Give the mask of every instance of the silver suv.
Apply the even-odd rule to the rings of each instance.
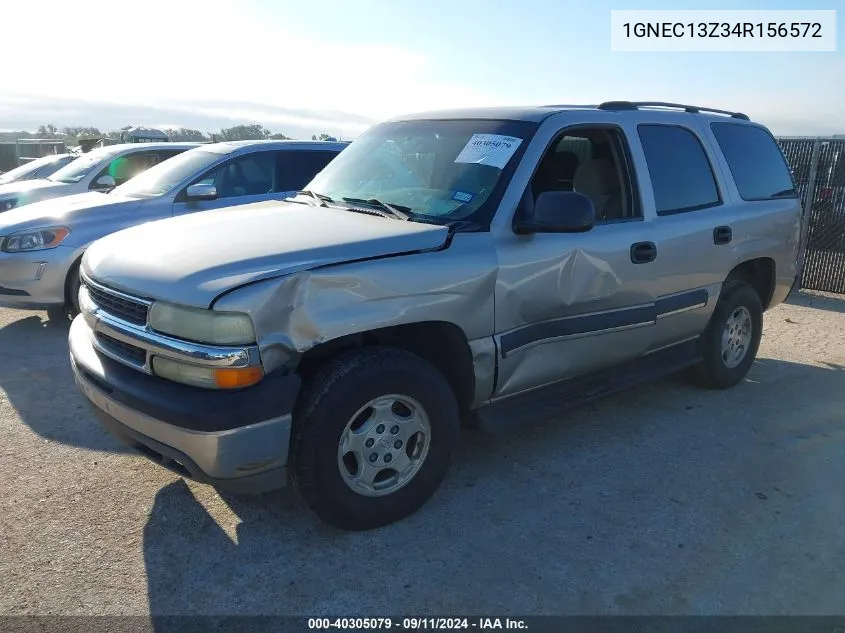
[[[294,199],[166,220],[119,232],[91,245],[82,263],[81,315],[72,324],[68,342],[76,380],[103,424],[126,442],[175,472],[225,489],[257,492],[293,483],[319,517],[345,529],[367,529],[397,521],[421,507],[440,485],[453,457],[462,416],[507,405],[520,414],[519,398],[540,388],[556,389],[562,403],[576,404],[660,374],[691,367],[705,386],[726,388],[741,382],[754,360],[761,337],[763,312],[786,299],[795,278],[801,208],[786,162],[770,133],[743,114],[668,104],[615,102],[599,105],[466,110],[406,117],[376,125],[349,146]]]

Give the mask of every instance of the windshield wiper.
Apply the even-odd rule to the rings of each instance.
[[[299,195],[309,197],[316,201],[318,206],[326,207],[328,203],[334,202],[331,197],[308,190],[304,190],[302,191],[297,191],[296,194]]]
[[[369,199],[364,199],[344,197],[342,200],[349,203],[366,205],[386,211],[395,217],[404,221],[408,221],[411,217],[408,212],[412,210],[407,206],[389,204],[373,198]]]

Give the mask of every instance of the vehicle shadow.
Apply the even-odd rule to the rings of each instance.
[[[839,313],[845,313],[845,295],[821,294],[805,291],[800,291],[790,295],[786,302],[787,304],[824,310]]]
[[[500,431],[466,430],[448,480],[422,510],[399,523],[368,532],[343,532],[319,522],[290,491],[253,497],[219,494],[203,486],[176,481],[158,491],[144,531],[143,542],[151,614],[360,616],[455,614],[590,614],[815,613],[837,605],[845,587],[836,562],[843,551],[838,527],[845,521],[845,506],[836,502],[845,448],[845,365],[816,366],[760,358],[744,383],[724,392],[693,388],[676,375],[562,415],[538,407]],[[778,583],[779,569],[788,569],[794,583]]]
[[[87,403],[75,385],[69,363],[67,339],[70,321],[48,319],[43,312],[19,313],[24,316],[0,328],[0,387],[18,414],[20,420],[41,437],[73,446],[101,451],[122,452],[128,450],[107,434],[97,422]]]

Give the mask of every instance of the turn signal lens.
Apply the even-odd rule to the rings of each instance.
[[[215,380],[218,387],[222,389],[226,389],[246,387],[258,383],[263,377],[263,370],[259,367],[247,367],[245,368],[233,368],[219,369],[215,370]]]

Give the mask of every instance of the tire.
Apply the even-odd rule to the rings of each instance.
[[[81,284],[80,275],[80,263],[78,260],[71,268],[68,274],[66,285],[66,299],[65,310],[71,319],[75,318],[80,312],[79,299],[78,297]]]
[[[698,382],[706,387],[714,389],[726,389],[739,383],[747,374],[756,357],[762,335],[763,309],[759,296],[752,286],[742,281],[727,281],[708,325],[700,341],[700,349],[703,362],[695,368]],[[727,335],[727,349],[723,351],[723,336],[728,328],[729,321],[735,325],[734,339]],[[750,331],[747,336],[742,334],[746,329],[740,325],[736,330],[736,323],[750,323]],[[744,354],[739,358],[732,356],[732,351],[744,346]],[[736,345],[737,341],[748,340],[744,345]],[[730,347],[730,342],[734,342],[733,348]]]
[[[422,507],[438,488],[448,472],[459,437],[460,417],[456,398],[445,377],[427,361],[404,350],[382,347],[373,347],[339,356],[326,365],[305,388],[295,415],[291,447],[291,475],[294,486],[314,513],[328,523],[345,530],[368,530],[399,521]],[[367,486],[365,474],[381,467],[380,475],[390,475],[387,453],[396,464],[415,463],[403,484],[395,477],[374,485],[385,486],[381,491],[363,490]],[[356,426],[353,420],[362,422],[356,435],[365,460],[377,457],[375,468],[354,458],[355,452],[341,454],[341,439],[351,437]],[[395,407],[382,409],[382,425],[375,419],[376,410],[371,407],[356,415],[369,403],[380,400]],[[415,427],[415,420],[427,419],[430,435],[422,442],[423,433],[408,435]],[[405,417],[407,412],[416,410],[416,417]],[[397,452],[397,438],[403,448]]]
[[[81,283],[79,269],[79,262],[75,262],[70,269],[66,278],[65,285],[65,304],[58,306],[52,306],[46,309],[49,321],[64,322],[74,319],[80,312],[78,296]]]
[[[48,319],[51,323],[66,323],[69,319],[69,312],[66,303],[62,305],[51,306],[46,309]]]

